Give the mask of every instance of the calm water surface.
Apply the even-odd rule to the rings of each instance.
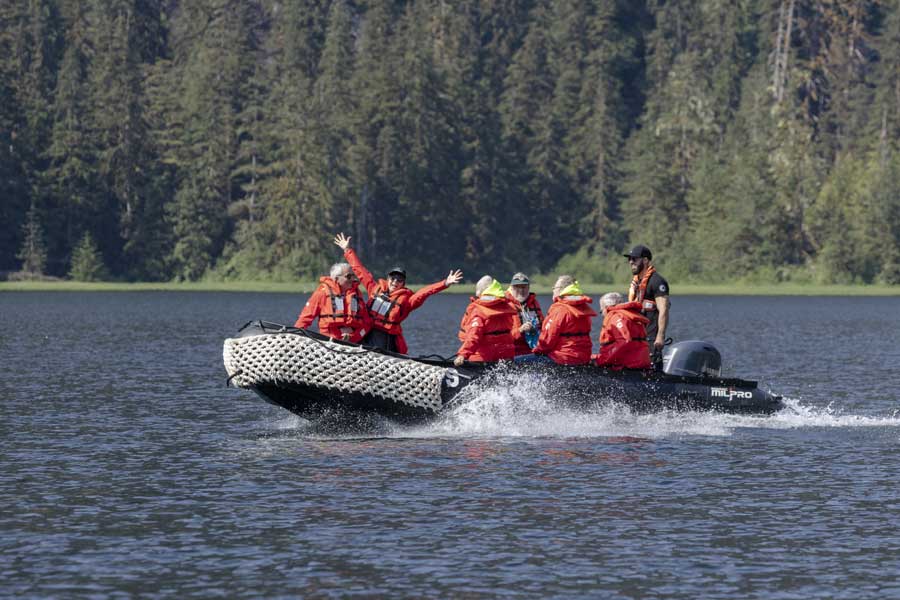
[[[222,598],[369,597],[448,598],[900,598],[900,300],[893,298],[740,298],[674,297],[671,332],[676,339],[707,339],[720,347],[728,374],[754,379],[789,398],[789,408],[768,418],[695,413],[638,415],[614,407],[590,413],[558,413],[532,388],[486,390],[476,401],[435,424],[414,429],[390,428],[376,438],[346,437],[320,430],[242,390],[226,389],[221,342],[250,318],[292,323],[306,297],[281,294],[125,293],[0,293],[0,409],[0,596],[12,598]],[[411,351],[451,355],[466,297],[443,295],[432,299],[408,321]]]

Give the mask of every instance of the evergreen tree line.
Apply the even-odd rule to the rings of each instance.
[[[5,0],[0,12],[0,269],[89,279],[158,280],[315,278],[338,256],[330,237],[343,230],[373,270],[402,262],[416,280],[434,279],[461,265],[469,275],[570,270],[584,280],[606,282],[622,278],[622,251],[635,242],[650,246],[669,279],[900,283],[900,2],[886,0],[191,0]]]

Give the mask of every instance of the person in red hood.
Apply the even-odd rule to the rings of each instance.
[[[600,351],[596,358],[597,365],[617,369],[627,368],[632,369],[650,369],[651,363],[646,327],[650,320],[641,313],[642,303],[637,301],[625,302],[623,296],[615,291],[601,297],[600,304],[604,319],[600,337]]]
[[[583,293],[577,281],[568,274],[559,277],[553,289],[553,303],[549,308],[537,345],[533,350],[533,354],[546,355],[556,363],[571,365],[588,364],[591,359],[592,342],[590,337],[592,320],[597,313],[590,308],[591,299]]]
[[[361,296],[357,281],[348,262],[339,262],[331,267],[329,277],[320,277],[320,284],[310,297],[296,320],[294,327],[307,329],[317,317],[319,332],[331,338],[359,343],[371,328],[371,319]]]
[[[515,311],[507,301],[501,285],[487,274],[476,283],[476,295],[472,298],[462,319],[458,336],[462,344],[454,361],[455,366],[461,366],[465,361],[478,362],[492,362],[500,360],[512,360],[515,354],[513,340],[511,332]]]
[[[390,270],[386,279],[375,280],[371,273],[364,267],[353,249],[349,245],[351,238],[339,233],[334,239],[334,243],[344,250],[344,255],[352,269],[366,290],[369,298],[367,308],[373,321],[371,331],[361,340],[364,344],[404,354],[408,353],[408,346],[403,335],[402,323],[412,311],[420,307],[427,298],[444,290],[462,280],[462,272],[458,270],[450,272],[446,279],[423,288],[415,293],[405,286],[406,272],[402,267],[395,267]]]
[[[541,307],[534,293],[530,293],[530,280],[524,273],[518,272],[513,275],[509,288],[505,291],[507,300],[516,311],[514,317],[512,333],[516,356],[531,355],[532,348],[536,344],[544,318]]]

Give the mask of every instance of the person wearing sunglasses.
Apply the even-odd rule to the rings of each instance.
[[[402,323],[410,313],[420,307],[429,297],[442,291],[462,280],[463,273],[459,270],[451,270],[446,279],[427,286],[415,292],[406,287],[406,270],[398,265],[388,271],[386,279],[375,280],[371,272],[364,267],[356,253],[350,246],[350,238],[339,232],[333,242],[343,250],[345,258],[367,292],[369,298],[367,307],[373,321],[371,330],[362,341],[363,344],[402,354],[408,354],[408,346],[403,334]]]
[[[308,328],[316,318],[320,333],[332,338],[358,343],[371,331],[371,320],[358,286],[358,280],[347,262],[340,262],[332,265],[328,276],[321,277],[319,285],[310,297],[294,324],[296,328]]]
[[[647,339],[650,344],[651,361],[655,370],[662,371],[662,352],[665,342],[669,315],[670,301],[669,297],[670,291],[668,283],[655,269],[652,263],[652,254],[649,248],[643,245],[636,245],[624,256],[628,260],[633,277],[630,285],[628,301],[641,303],[641,311],[649,320],[647,327]]]

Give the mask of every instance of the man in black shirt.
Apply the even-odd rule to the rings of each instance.
[[[666,337],[669,309],[669,284],[660,274],[656,272],[652,264],[652,254],[649,248],[643,245],[637,245],[628,253],[623,255],[628,259],[633,276],[629,292],[629,301],[636,301],[642,303],[642,312],[650,319],[650,323],[647,327],[647,332],[651,353],[651,361],[657,370],[662,370],[662,352]]]

